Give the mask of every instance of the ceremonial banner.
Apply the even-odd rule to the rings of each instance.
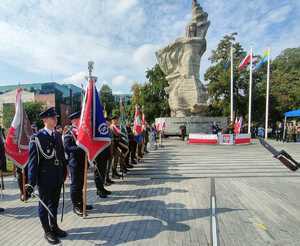
[[[120,131],[121,137],[123,141],[124,142],[128,144],[129,140],[128,142],[128,136],[126,128],[126,115],[124,103],[121,97],[120,99]]]
[[[142,123],[141,114],[140,107],[137,105],[136,107],[134,119],[134,129],[135,135],[138,135],[142,134]]]
[[[5,144],[5,149],[7,157],[13,161],[15,165],[23,169],[25,168],[28,162],[29,158],[29,144],[30,138],[33,133],[32,132],[31,125],[28,118],[23,105],[21,97],[22,89],[18,88],[16,92],[16,106],[15,115],[12,122],[11,127],[9,128]]]
[[[100,102],[99,98],[98,93],[95,86],[95,80],[92,76],[89,79],[87,88],[83,103],[80,122],[78,130],[77,144],[83,149],[84,149],[87,154],[88,161],[91,162],[111,143],[111,139],[106,121],[103,112],[103,108]]]

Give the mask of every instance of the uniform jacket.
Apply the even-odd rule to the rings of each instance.
[[[30,153],[28,167],[28,178],[29,184],[33,186],[37,185],[42,188],[55,188],[59,187],[63,184],[64,180],[64,175],[66,168],[66,161],[64,156],[64,152],[62,144],[61,135],[55,132],[50,136],[46,130],[42,128],[38,133],[33,135],[31,139],[29,147],[30,149]]]

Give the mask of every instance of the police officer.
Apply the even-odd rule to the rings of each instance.
[[[36,185],[38,186],[39,196],[42,202],[39,202],[38,211],[40,220],[45,233],[44,238],[51,244],[56,244],[60,243],[59,238],[67,236],[67,232],[60,229],[57,224],[57,213],[61,190],[64,180],[64,174],[66,166],[66,161],[64,157],[64,151],[60,141],[54,130],[57,123],[57,114],[54,108],[52,107],[41,113],[40,116],[44,124],[44,128],[37,133],[33,135],[30,141],[30,153],[28,167],[28,178],[29,184],[25,187],[30,196],[33,192]],[[48,212],[48,208],[51,213]]]
[[[77,138],[78,128],[81,112],[80,111],[71,114],[68,118],[72,124],[64,134],[63,136],[64,146],[71,178],[70,193],[71,199],[73,206],[73,212],[77,215],[81,217],[83,216],[83,195],[84,175],[84,171],[85,159],[86,155],[84,150],[77,146],[76,142]],[[87,205],[85,209],[89,210],[93,209],[92,205]]]

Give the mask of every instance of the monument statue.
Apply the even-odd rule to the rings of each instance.
[[[207,94],[205,89],[199,78],[201,56],[206,52],[206,34],[210,23],[208,20],[208,13],[204,12],[197,0],[193,0],[192,5],[192,19],[188,24],[186,28],[186,33],[185,37],[178,38],[172,43],[156,52],[156,56],[161,69],[166,75],[169,86],[165,89],[169,96],[169,104],[172,117],[180,117],[193,115],[200,111],[202,105],[206,105],[207,99]]]

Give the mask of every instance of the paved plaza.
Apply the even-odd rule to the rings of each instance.
[[[62,245],[147,245],[153,246],[178,245],[212,245],[217,238],[217,245],[233,246],[238,245],[286,245],[300,245],[300,172],[293,173],[287,169],[256,141],[252,145],[244,146],[217,146],[189,145],[177,139],[170,139],[164,142],[164,147],[152,152],[146,156],[144,163],[140,163],[125,179],[110,187],[113,192],[112,196],[106,199],[100,199],[96,196],[96,192],[91,172],[89,182],[88,197],[89,203],[94,205],[94,209],[85,220],[73,215],[69,194],[69,187],[66,185],[66,203],[64,220],[61,227],[69,232],[69,236],[62,240]],[[0,206],[6,208],[5,213],[0,215],[0,245],[18,246],[43,245],[48,245],[43,238],[43,233],[37,215],[37,201],[33,199],[26,203],[19,202],[15,179],[10,177],[5,179],[6,189],[3,198],[0,202]],[[295,159],[300,160],[300,144],[281,144],[270,141],[278,150],[285,148]],[[212,203],[211,196],[215,197],[215,212]],[[215,224],[212,218],[215,213]]]

